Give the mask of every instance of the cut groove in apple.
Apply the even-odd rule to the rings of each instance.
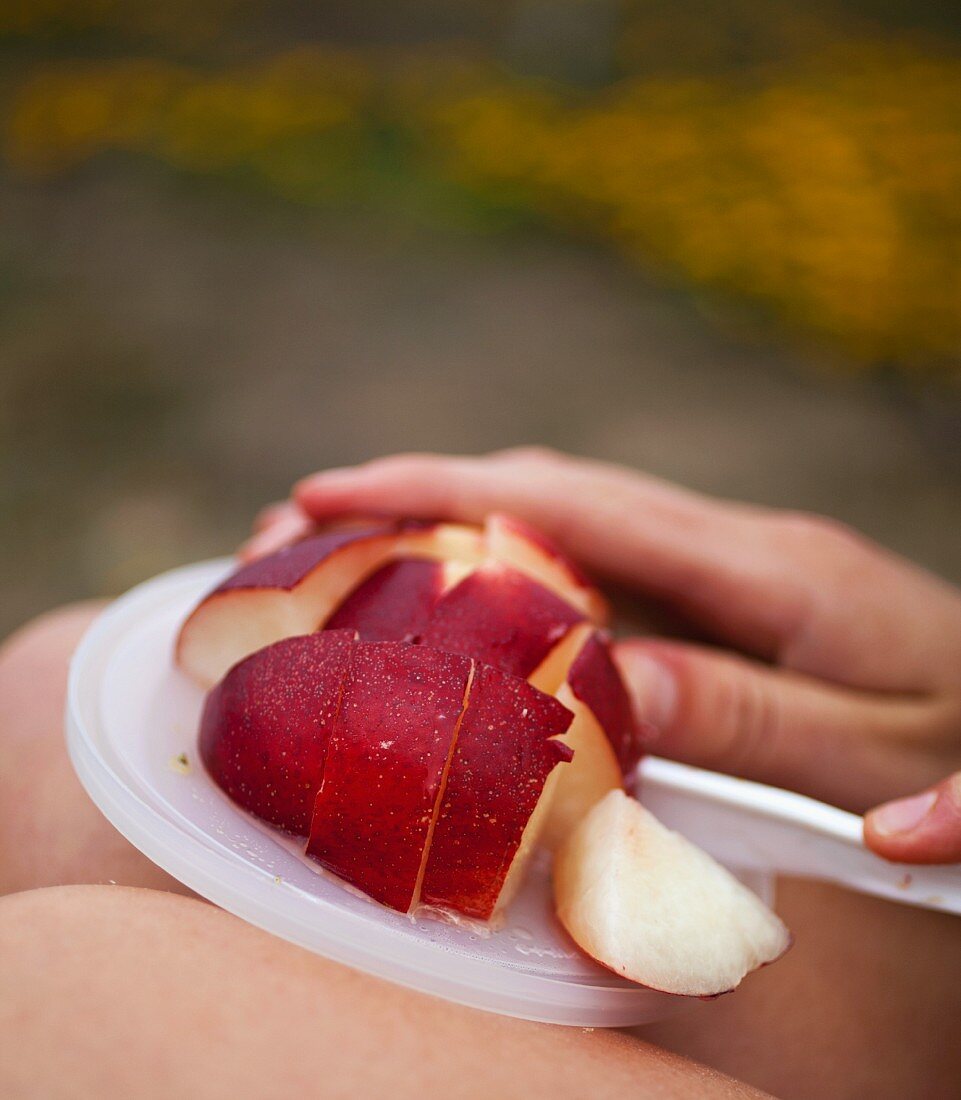
[[[570,727],[561,740],[575,752],[570,766],[560,771],[556,777],[547,821],[543,830],[542,842],[548,849],[555,849],[569,832],[608,791],[624,785],[621,765],[610,738],[589,706],[575,695],[568,680],[575,661],[596,632],[592,624],[586,623],[573,628],[528,678],[532,685],[555,696],[574,716]],[[589,663],[580,673],[589,677],[593,674]],[[589,689],[584,693],[593,698],[596,693]]]
[[[557,916],[577,944],[598,962],[634,982],[668,993],[708,998],[735,988],[746,974],[779,958],[791,944],[790,932],[759,898],[704,852],[660,823],[636,801],[620,791],[611,791],[574,830],[555,856],[554,877]]]
[[[329,740],[322,781],[315,802],[306,854],[379,902],[406,913],[413,903],[431,824],[466,699],[472,661],[466,658],[416,646],[388,643],[357,643],[352,649],[339,713]]]

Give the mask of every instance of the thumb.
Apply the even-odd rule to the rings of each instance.
[[[919,794],[889,802],[869,812],[865,817],[864,836],[866,844],[879,855],[893,861],[913,863],[948,863],[961,861],[961,771]]]
[[[655,639],[634,639],[618,643],[614,654],[633,699],[636,715],[658,731],[651,751],[679,761],[791,789],[859,812],[903,790],[907,775],[920,787],[931,779],[922,754],[911,753],[909,733],[917,734],[930,720],[924,702],[906,698],[882,697],[820,682],[791,671],[767,666],[733,654],[691,644]]]

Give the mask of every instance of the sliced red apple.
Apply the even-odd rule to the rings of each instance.
[[[448,908],[487,921],[498,906],[506,904],[523,873],[523,867],[534,846],[549,800],[548,779],[558,763],[570,760],[571,751],[556,738],[567,730],[572,716],[560,703],[522,681],[488,666],[476,664],[467,709],[462,720],[435,824],[424,874],[420,901],[424,904]]]
[[[496,513],[488,517],[485,527],[487,551],[490,556],[525,573],[577,608],[587,617],[600,624],[608,620],[608,608],[606,602],[597,589],[573,562],[569,559],[543,534],[517,518],[506,514]]]
[[[402,559],[390,562],[371,575],[350,593],[324,624],[326,630],[347,628],[356,631],[361,639],[374,641],[409,640],[424,631],[444,588],[446,566],[442,563],[425,559]]]
[[[308,835],[315,797],[320,784],[326,752],[354,639],[350,631],[330,632],[289,638],[257,652],[235,666],[208,695],[202,715],[199,743],[202,762],[219,786],[239,805],[262,819],[293,834]]]
[[[459,655],[394,642],[358,643],[353,647],[339,714],[329,741],[323,778],[315,803],[306,853],[377,901],[406,913],[414,901],[432,823],[466,697],[472,661]]]
[[[445,594],[437,604],[419,640],[425,645],[451,652],[461,653],[525,679],[584,616],[543,586],[516,570],[499,563],[487,563],[474,570]]]
[[[790,932],[760,899],[703,851],[662,825],[636,801],[620,791],[611,791],[583,820],[556,854],[554,868],[555,898],[558,918],[578,945],[600,963],[628,979],[667,993],[709,997],[734,989],[747,973],[780,957],[791,944]]]

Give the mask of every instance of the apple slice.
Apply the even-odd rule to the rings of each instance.
[[[576,565],[571,561],[543,534],[515,517],[497,512],[487,518],[485,533],[488,555],[525,573],[577,608],[594,622],[601,624],[606,623],[609,615],[606,601]]]
[[[323,626],[325,630],[350,629],[357,632],[361,640],[370,641],[408,640],[424,631],[444,588],[446,566],[441,562],[422,559],[403,559],[389,562],[361,583],[337,608]]]
[[[313,536],[239,569],[206,596],[185,622],[177,642],[177,660],[181,667],[204,687],[216,683],[235,662],[279,639],[313,632],[337,604],[365,576],[389,556],[396,538],[395,528],[382,525],[370,528],[344,530]]]
[[[570,667],[567,681],[575,697],[585,704],[593,714],[610,741],[624,774],[629,775],[635,768],[643,753],[644,745],[649,739],[649,731],[636,720],[625,686],[611,655],[609,641],[605,634],[595,631],[587,638]]]
[[[446,651],[460,653],[525,679],[584,616],[551,591],[519,571],[501,563],[491,562],[478,567],[444,595],[436,606],[419,640],[422,644]]]
[[[619,763],[608,738],[589,708],[574,696],[569,684],[564,684],[556,694],[556,699],[574,715],[567,732],[559,739],[574,752],[571,764],[558,772],[541,841],[546,848],[554,850],[597,803],[612,789],[622,790],[624,783]]]
[[[199,741],[202,762],[221,789],[243,808],[291,834],[308,835],[316,793],[320,785],[328,743],[353,642],[352,631],[335,631],[289,638],[257,652],[235,666],[207,697],[202,716]]]
[[[668,993],[708,998],[735,988],[747,973],[780,957],[790,947],[791,935],[782,922],[746,887],[704,852],[662,825],[636,801],[620,791],[611,791],[575,829],[555,857],[554,876],[556,915],[578,945],[598,962],[628,979]]]
[[[528,678],[532,685],[552,694],[574,714],[569,731],[561,738],[574,752],[573,762],[558,774],[542,841],[550,850],[556,847],[568,833],[609,790],[623,787],[622,767],[611,739],[590,707],[576,696],[568,680],[576,663],[575,681],[581,694],[590,699],[608,722],[618,743],[634,736],[630,706],[625,713],[622,706],[612,705],[612,701],[626,702],[626,697],[617,670],[604,649],[603,638],[599,642],[592,624],[583,624],[571,630]],[[588,645],[586,658],[577,663]],[[612,671],[616,681],[610,681]]]
[[[315,804],[306,853],[377,901],[403,912],[408,911],[414,901],[435,811],[466,698],[472,663],[467,657],[395,642],[361,642],[353,646],[340,709],[328,746],[322,782]]]
[[[462,720],[434,828],[422,884],[421,903],[448,908],[482,920],[489,920],[498,906],[506,904],[522,877],[524,864],[533,848],[549,801],[549,777],[558,763],[571,760],[571,750],[557,739],[567,729],[572,716],[560,703],[521,680],[484,665],[475,665],[467,709]]]
[[[486,551],[481,530],[463,525],[415,523],[400,525],[388,523],[314,534],[281,550],[243,566],[206,596],[185,622],[178,639],[176,658],[181,667],[205,688],[217,682],[236,661],[280,638],[309,633],[317,629],[359,584],[386,562],[395,558],[422,558],[478,564]]]

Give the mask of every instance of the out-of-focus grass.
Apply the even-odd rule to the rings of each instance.
[[[261,6],[220,0],[159,10],[154,5],[24,0],[0,16],[0,27],[17,47],[3,123],[6,162],[22,178],[57,176],[111,152],[150,158],[185,173],[243,183],[303,206],[415,205],[421,217],[456,218],[485,227],[527,219],[607,243],[663,279],[751,310],[752,321],[835,347],[852,363],[956,373],[961,349],[961,54],[819,10],[787,4],[681,5],[668,18],[661,5],[628,4],[600,27],[593,78],[579,83],[562,78],[578,70],[562,28],[577,5],[559,2],[553,21],[535,18],[538,5],[518,5],[526,19],[510,21],[510,6],[497,6],[508,44],[502,52],[318,43],[288,48],[253,34],[267,19]],[[551,30],[553,51],[538,50],[538,25]],[[57,42],[55,59],[43,58],[49,42]],[[594,4],[599,20],[613,6]]]

